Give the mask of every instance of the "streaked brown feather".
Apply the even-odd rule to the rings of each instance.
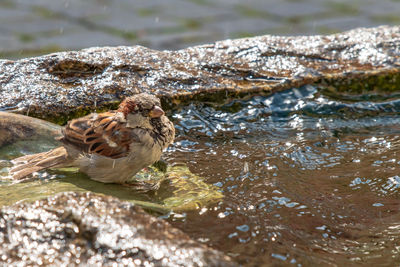
[[[129,153],[129,145],[133,142],[137,141],[137,137],[133,132],[131,128],[126,127],[126,122],[117,116],[117,112],[106,112],[99,114],[91,114],[87,116],[73,120],[68,123],[63,131],[64,137],[60,140],[66,144],[72,145],[85,152],[90,154],[93,153],[113,158],[119,158],[125,156]]]
[[[66,149],[63,147],[58,147],[54,149],[46,152],[29,155],[24,156],[13,160],[15,166],[10,169],[10,173],[14,179],[19,180],[24,178],[35,172],[41,171],[41,170],[55,166],[62,163],[66,161],[68,155]]]
[[[173,125],[164,114],[160,102],[156,97],[146,94],[140,94],[126,98],[120,105],[118,110],[96,114],[92,114],[69,122],[63,131],[63,137],[59,139],[66,145],[46,152],[21,157],[13,160],[14,165],[9,172],[14,179],[22,179],[34,172],[53,167],[64,167],[75,166],[95,180],[107,183],[114,182],[122,183],[129,179],[142,168],[159,159],[163,149],[173,142],[175,132]],[[105,157],[90,157],[91,153],[104,156]],[[120,161],[112,159],[122,158]],[[116,161],[118,166],[114,168]]]
[[[126,118],[127,114],[135,110],[136,106],[136,104],[134,98],[130,97],[129,97],[125,99],[124,99],[119,106],[118,111],[123,113]]]

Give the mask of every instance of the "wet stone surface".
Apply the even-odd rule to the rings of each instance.
[[[41,120],[25,116],[4,112],[0,112],[0,148],[6,145],[11,144],[17,141],[22,140],[26,140],[38,138],[40,136],[42,139],[46,137],[54,143],[55,143],[54,137],[60,136],[61,132],[60,133],[61,127],[51,123]]]
[[[90,193],[66,193],[29,204],[21,204],[3,208],[0,212],[0,265],[14,266],[21,265],[34,265],[103,266],[110,266],[114,264],[142,266],[236,266],[228,257],[190,239],[186,234],[172,227],[164,221],[146,214],[143,210],[133,205],[111,197],[107,197]]]
[[[225,198],[206,207],[164,216],[168,221],[194,238],[233,257],[238,262],[247,266],[258,266],[267,264],[324,265],[344,265],[353,264],[392,265],[398,261],[399,213],[399,160],[400,146],[398,78],[399,64],[399,27],[382,27],[373,29],[359,29],[337,35],[305,37],[289,37],[267,36],[245,39],[224,41],[178,51],[156,51],[141,47],[93,48],[77,52],[67,52],[30,59],[0,62],[1,109],[54,119],[61,123],[69,116],[79,115],[90,109],[101,109],[119,101],[124,95],[142,91],[153,92],[164,97],[164,104],[181,104],[193,99],[207,100],[176,108],[171,116],[177,129],[177,140],[166,153],[167,161],[172,164],[187,164],[192,173],[204,178],[205,183],[219,187]],[[95,227],[85,223],[86,216],[80,217],[68,212],[73,204],[62,202],[62,220],[71,223],[77,222],[77,229],[89,229],[85,235],[95,242],[93,246],[83,246],[77,241],[66,250],[88,253],[86,259],[98,260],[89,253],[100,250],[107,260],[120,252],[103,248],[104,242],[89,230]],[[50,199],[40,202],[4,208],[3,212],[10,211],[6,216],[15,216],[19,214],[13,207],[35,210],[45,203],[53,204]],[[223,105],[211,105],[208,100],[218,101],[218,97],[236,97],[258,92],[258,96],[232,100]],[[119,234],[119,229],[114,229],[110,217],[101,216],[99,229],[112,229]],[[6,230],[2,237],[17,240],[7,228],[13,221],[7,220],[0,228]],[[291,88],[295,86],[323,81],[329,86],[323,89],[310,86]],[[18,246],[33,246],[34,242],[26,237]],[[75,200],[79,210],[89,207],[79,202]],[[21,258],[4,256],[17,261]],[[49,230],[58,231],[56,225]],[[267,97],[263,94],[277,92]],[[39,184],[39,191],[46,190]],[[15,220],[17,227],[23,224]],[[69,231],[72,237],[77,232]]]
[[[100,110],[115,106],[124,96],[146,91],[162,97],[165,107],[186,103],[194,99],[205,101],[219,101],[231,97],[239,97],[257,93],[268,93],[312,83],[321,83],[357,94],[367,91],[377,92],[394,90],[399,83],[400,56],[400,27],[383,26],[366,30],[362,28],[334,35],[285,37],[268,35],[259,37],[222,41],[207,45],[198,46],[176,51],[158,51],[139,46],[129,47],[117,47],[91,48],[79,51],[64,52],[33,58],[14,61],[4,60],[0,61],[0,110],[13,111],[47,119],[62,123],[72,117],[80,116],[92,110]]]
[[[283,91],[267,96],[258,95],[247,99],[235,99],[223,105],[196,102],[176,110],[170,116],[177,130],[176,140],[163,155],[170,166],[184,166],[189,172],[176,172],[182,179],[170,177],[171,181],[162,184],[156,195],[141,194],[118,185],[96,183],[78,173],[49,171],[44,179],[12,185],[0,180],[0,195],[6,199],[3,205],[50,195],[63,191],[77,191],[88,190],[128,200],[154,202],[153,207],[162,204],[159,200],[167,198],[172,202],[183,200],[170,194],[175,192],[169,185],[190,196],[194,191],[179,186],[179,181],[200,177],[202,184],[216,187],[223,197],[200,206],[162,212],[162,218],[187,234],[193,239],[224,253],[243,266],[350,266],[354,265],[383,266],[395,266],[399,262],[400,212],[400,105],[399,94],[387,92],[385,99],[372,93],[354,99],[352,95],[332,95],[312,85]],[[0,159],[7,163],[9,159],[25,153],[34,153],[40,144],[36,143],[29,151],[27,145],[0,150]],[[200,188],[196,178],[191,183]],[[157,210],[147,206],[146,210]],[[200,196],[207,191],[200,190]]]

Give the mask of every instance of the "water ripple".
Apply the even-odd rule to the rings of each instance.
[[[282,92],[267,96],[255,96],[246,100],[234,100],[222,106],[214,106],[203,103],[194,103],[182,109],[173,116],[178,130],[177,146],[182,154],[173,154],[182,161],[190,159],[191,169],[219,188],[225,196],[224,200],[212,208],[214,213],[208,212],[207,227],[197,222],[198,212],[188,213],[194,232],[201,231],[206,239],[220,244],[220,238],[214,234],[219,233],[226,238],[220,248],[226,251],[242,251],[238,257],[243,259],[266,257],[268,262],[273,258],[288,263],[311,265],[318,263],[329,265],[344,265],[349,263],[349,254],[352,263],[370,262],[370,258],[395,257],[398,253],[396,242],[400,236],[397,226],[394,222],[400,220],[400,177],[400,99],[393,98],[382,101],[362,100],[347,100],[325,96],[318,88],[307,86]],[[384,250],[373,245],[377,242],[391,249]],[[383,235],[389,232],[393,235]]]

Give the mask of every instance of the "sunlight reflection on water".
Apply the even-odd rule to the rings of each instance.
[[[274,263],[279,264],[311,265],[320,264],[341,265],[355,263],[389,265],[396,263],[399,258],[397,241],[400,237],[398,222],[400,218],[400,177],[400,118],[400,101],[396,99],[383,102],[350,102],[325,96],[316,87],[307,86],[266,96],[255,96],[246,100],[233,100],[222,107],[204,103],[193,103],[176,111],[171,117],[177,129],[176,141],[166,152],[164,158],[177,168],[182,164],[189,166],[188,174],[198,177],[206,188],[209,184],[219,191],[218,199],[211,204],[181,212],[171,212],[162,216],[199,241],[223,251],[244,265],[255,266]],[[77,173],[69,174],[55,173],[56,179],[45,179],[36,183],[22,185],[24,193],[19,199],[54,191],[57,186],[62,186],[61,180],[69,181],[75,186],[73,190],[89,190],[115,194],[123,199],[135,197],[144,201],[152,201],[151,196],[140,194],[133,196],[132,191],[125,191],[116,185],[97,184]],[[32,153],[36,146],[16,142],[12,148],[3,147],[0,152],[6,157],[0,163],[0,176],[9,166],[9,159],[27,153]],[[44,142],[40,149],[47,150],[55,144]],[[198,197],[202,198],[207,191],[198,190]],[[160,200],[165,193],[161,190],[156,195]],[[187,176],[182,175],[182,180],[188,182]],[[3,192],[11,193],[3,186]],[[171,197],[171,202],[179,200]]]
[[[199,153],[191,154],[173,155],[178,158],[191,157],[190,168],[220,188],[225,196],[224,200],[207,211],[207,218],[194,212],[188,214],[186,219],[190,224],[175,224],[198,238],[206,238],[217,248],[237,256],[238,261],[251,265],[265,264],[276,258],[287,263],[310,264],[320,263],[329,264],[347,264],[351,262],[364,262],[392,263],[398,255],[390,250],[374,246],[377,241],[397,252],[394,239],[380,234],[377,240],[372,238],[376,233],[387,231],[386,226],[399,219],[399,159],[397,155],[400,151],[400,100],[395,99],[384,102],[346,102],[326,97],[315,87],[307,86],[302,88],[277,93],[271,96],[255,96],[248,100],[235,100],[221,107],[195,103],[181,110],[174,118],[179,134],[178,140],[196,140],[192,147]],[[348,255],[352,255],[352,259],[348,261]]]

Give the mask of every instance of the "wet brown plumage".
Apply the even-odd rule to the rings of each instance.
[[[66,126],[63,131],[63,138],[59,139],[64,143],[73,145],[80,148],[83,151],[87,153],[95,153],[115,159],[125,156],[129,153],[129,146],[131,142],[138,142],[137,138],[131,129],[126,127],[126,122],[120,119],[118,119],[117,112],[106,112],[101,114],[92,114],[82,118],[71,121]]]
[[[120,104],[118,110],[105,112],[98,114],[94,113],[71,121],[64,127],[60,140],[64,145],[50,151],[21,157],[13,161],[15,165],[10,172],[14,179],[23,179],[33,173],[50,167],[77,167],[83,172],[87,173],[92,179],[104,182],[124,183],[137,172],[158,160],[163,150],[173,142],[175,132],[173,124],[168,120],[160,106],[160,99],[148,94],[139,94],[127,98]]]

